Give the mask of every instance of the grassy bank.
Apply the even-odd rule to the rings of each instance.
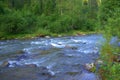
[[[48,31],[43,31],[45,32],[41,31],[43,32],[38,32],[31,34],[33,33],[29,34],[19,34],[9,35],[11,34],[3,35],[1,36],[0,39],[1,40],[16,39],[30,39],[38,37],[47,37],[45,36],[54,37],[58,37],[71,36],[78,36],[90,34],[98,34],[102,32],[88,31],[83,31],[85,32],[81,31],[73,30],[75,31],[71,31],[66,33],[58,33],[60,34],[56,33],[52,33]]]
[[[105,39],[106,37],[106,43],[104,45],[101,50],[101,54],[100,56],[103,61],[103,63],[100,68],[99,71],[99,72],[101,76],[102,80],[120,80],[120,75],[119,77],[120,71],[120,46],[118,47],[118,42],[120,42],[120,13],[119,15],[120,11],[120,9],[119,5],[120,6],[119,2],[120,2],[119,0],[102,0],[102,3],[101,4],[99,18],[100,16],[99,20],[100,19],[101,26],[103,26],[104,30],[103,34],[104,34]],[[118,37],[118,41],[116,43],[117,45],[112,45],[111,46],[110,41],[113,36]]]
[[[100,67],[99,72],[101,76],[102,80],[120,80],[120,75],[119,77],[120,71],[120,48],[116,46],[113,47],[113,46],[108,43],[105,43],[101,50],[101,56],[100,57],[103,62],[103,63]]]

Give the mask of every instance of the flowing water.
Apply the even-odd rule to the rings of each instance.
[[[10,40],[0,41],[0,80],[97,80],[96,76],[97,75],[88,71],[84,68],[86,63],[90,63],[95,62],[95,61],[99,56],[100,47],[104,41],[102,35],[96,35],[92,34],[94,35],[76,36],[65,37],[55,38],[39,38],[28,40]]]

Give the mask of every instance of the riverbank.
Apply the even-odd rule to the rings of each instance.
[[[29,34],[1,34],[0,36],[0,40],[4,40],[17,39],[31,39],[39,37],[43,37],[48,38],[53,37],[57,37],[70,36],[77,36],[91,34],[96,34],[101,33],[101,31],[97,32],[98,31],[84,31],[74,30],[76,31],[72,31],[65,33],[53,33],[46,31],[38,32],[31,34],[33,33]]]

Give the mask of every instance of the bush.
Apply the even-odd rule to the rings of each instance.
[[[56,33],[63,33],[71,31],[73,29],[69,26],[71,26],[71,18],[70,17],[66,15],[64,15],[60,16],[56,21],[50,23],[49,27],[48,27],[51,32]]]
[[[30,30],[34,31],[32,30],[34,25],[35,25],[35,20],[34,16],[30,14],[24,13],[18,10],[19,11],[14,11],[11,13],[4,15],[3,14],[0,20],[2,21],[1,26],[2,31],[8,34],[15,34],[26,33],[30,33],[31,31]]]
[[[101,56],[100,56],[104,63],[104,64],[101,65],[99,71],[99,72],[101,76],[102,80],[120,80],[119,73],[120,75],[120,65],[118,60],[119,60],[120,53],[118,52],[120,52],[119,47],[115,46],[114,47],[108,43],[110,42],[108,40],[106,43],[102,48],[101,52]]]
[[[119,73],[120,75],[120,64],[116,63],[112,64],[114,63],[110,64],[106,63],[106,65],[101,66],[100,70],[99,71],[101,75],[102,79],[103,80],[120,80]]]

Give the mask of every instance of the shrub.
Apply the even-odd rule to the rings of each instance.
[[[101,75],[102,79],[103,80],[120,80],[119,73],[120,75],[120,64],[116,63],[112,63],[110,64],[106,63],[106,65],[101,66],[100,70],[99,71]]]
[[[30,14],[24,13],[18,10],[19,11],[14,11],[11,13],[4,15],[2,15],[2,18],[0,20],[2,21],[1,25],[2,31],[8,34],[14,34],[27,33],[32,32],[29,30],[33,30],[32,29],[35,24],[35,20],[34,16]]]
[[[66,15],[64,15],[60,16],[56,21],[50,23],[49,28],[50,31],[54,33],[64,33],[72,30],[71,26],[70,28],[71,24],[71,18],[70,17]]]

